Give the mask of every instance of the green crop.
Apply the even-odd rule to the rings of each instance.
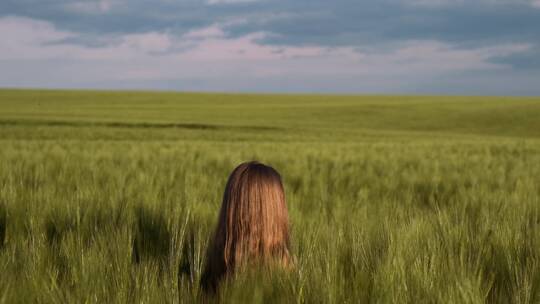
[[[229,173],[239,163],[255,159],[275,167],[284,179],[292,229],[292,244],[296,265],[292,271],[254,269],[224,283],[220,291],[224,303],[540,303],[540,98],[401,96],[253,95],[124,92],[0,90],[0,303],[191,303],[202,298],[198,284],[208,240],[216,222],[224,186]]]

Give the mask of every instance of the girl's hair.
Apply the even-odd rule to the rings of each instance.
[[[206,291],[215,292],[220,281],[229,274],[251,262],[274,262],[287,266],[290,262],[290,247],[288,214],[282,182],[279,174],[275,169],[255,161],[244,163],[235,168],[229,177],[224,193],[216,230],[208,250],[205,268],[201,280],[201,287]]]

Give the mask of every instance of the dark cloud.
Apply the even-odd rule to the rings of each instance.
[[[135,33],[149,31],[171,31],[181,33],[215,23],[233,20],[244,20],[226,27],[228,35],[237,36],[260,31],[272,33],[263,43],[290,45],[323,45],[328,46],[347,45],[358,46],[416,39],[430,39],[462,45],[492,44],[540,41],[540,9],[522,1],[470,1],[433,5],[411,4],[415,1],[382,0],[372,1],[344,0],[274,0],[216,4],[210,5],[204,1],[185,0],[179,1],[160,0],[152,1],[132,0],[84,1],[4,0],[0,5],[0,15],[18,15],[50,21],[60,28],[87,34]]]
[[[540,46],[536,44],[536,46],[526,51],[515,53],[505,56],[500,56],[491,58],[491,62],[499,64],[506,64],[511,66],[516,69],[525,70],[540,70]]]
[[[229,32],[239,35],[254,31],[265,31],[275,34],[263,42],[278,44],[310,44],[334,46],[339,45],[369,45],[410,40],[435,40],[463,46],[494,45],[503,43],[528,42],[540,41],[540,9],[533,8],[528,4],[472,4],[428,6],[418,5],[408,5],[403,2],[391,1],[383,1],[367,4],[360,1],[342,0],[322,1],[301,7],[296,0],[294,5],[287,5],[288,1],[283,1],[282,5],[290,15],[279,18],[257,20],[230,27]]]
[[[181,1],[177,3],[169,1],[116,1],[112,0],[107,2],[93,1],[89,0],[83,1],[50,1],[28,0],[24,1],[14,0],[4,0],[0,5],[0,15],[8,16],[13,15],[34,18],[48,21],[63,29],[82,33],[103,34],[115,34],[136,33],[150,31],[159,31],[167,29],[185,31],[210,24],[215,22],[204,5],[199,2],[189,1]],[[101,3],[108,3],[106,8]]]

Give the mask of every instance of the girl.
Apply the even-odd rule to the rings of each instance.
[[[208,250],[205,268],[201,280],[201,288],[207,292],[215,292],[221,280],[232,274],[240,268],[259,263],[275,263],[286,267],[291,263],[288,214],[282,182],[279,174],[275,169],[255,161],[240,164],[233,170],[227,182],[218,219],[218,224]]]

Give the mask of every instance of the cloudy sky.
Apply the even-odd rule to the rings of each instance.
[[[132,89],[154,89],[192,91],[347,93],[515,95],[540,95],[540,0],[215,0],[0,0],[0,87]]]

